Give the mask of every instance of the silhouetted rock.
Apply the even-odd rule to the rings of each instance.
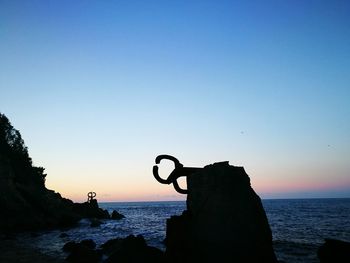
[[[77,249],[72,252],[66,259],[67,261],[75,263],[97,263],[100,261],[101,255],[96,251],[92,249],[88,248],[84,246],[78,246]]]
[[[98,227],[103,223],[101,221],[95,218],[91,218],[90,221],[91,222],[90,226],[93,227]]]
[[[102,256],[100,252],[96,250],[92,249],[82,245],[78,245],[75,250],[73,250],[69,256],[67,256],[66,260],[70,262],[77,263],[99,263]]]
[[[186,209],[181,216],[171,216],[171,218],[167,219],[166,224],[167,228],[166,229],[166,237],[164,243],[166,246],[166,256],[169,262],[189,262],[189,255],[192,253],[188,238],[189,228],[189,223],[191,219],[188,215],[188,211]]]
[[[66,252],[71,252],[76,248],[78,243],[73,241],[71,241],[67,242],[63,247],[62,250]]]
[[[188,190],[187,203],[187,210],[180,216],[174,216],[167,220],[166,249],[166,257],[169,262],[256,262],[273,263],[277,262],[272,245],[272,235],[268,221],[260,199],[251,187],[250,180],[243,167],[230,166],[227,161],[207,166],[188,176],[187,181]]]
[[[144,239],[141,235],[135,236],[131,235],[123,239],[114,239],[107,242],[101,246],[103,252],[110,256],[108,258],[104,263],[114,263],[123,262],[127,263],[152,262],[157,263],[164,262],[164,255],[162,251],[156,248],[147,245]]]
[[[84,239],[86,240],[82,240],[80,243],[80,244],[92,249],[95,249],[96,245],[96,243],[91,239]]]
[[[69,236],[67,233],[62,233],[58,236],[61,238],[65,238]]]
[[[83,263],[92,263],[99,262],[102,256],[102,255],[101,251],[97,250],[95,250],[96,245],[94,241],[90,239],[86,239],[78,243],[73,241],[69,242],[68,242],[64,245],[62,249],[66,252],[67,252],[71,253],[67,256],[66,260],[70,262]]]
[[[98,202],[94,199],[83,204],[74,203],[70,200],[62,197],[60,194],[46,188],[44,168],[33,166],[32,161],[19,131],[14,128],[9,121],[6,116],[0,113],[0,215],[0,232],[11,232],[26,230],[35,230],[58,227],[64,228],[74,226],[81,218],[89,218],[110,219],[109,212],[98,207]]]
[[[110,255],[115,251],[119,250],[124,239],[122,238],[114,238],[116,239],[111,239],[106,242],[100,246],[104,254],[109,255]]]
[[[98,204],[96,199],[94,199],[89,202],[79,203],[74,203],[73,206],[73,211],[85,218],[89,218],[106,219],[110,219],[110,216],[107,210],[106,210],[99,208]]]
[[[33,166],[32,161],[19,131],[12,126],[6,116],[0,113],[0,209],[1,213],[0,222],[0,231],[34,230],[38,229],[71,225],[77,222],[81,217],[72,211],[71,205],[73,202],[67,199],[62,198],[59,194],[53,191],[46,189],[44,168]]]
[[[348,242],[332,239],[325,239],[325,243],[318,249],[318,257],[320,261],[320,263],[341,263],[350,262],[350,243]]]
[[[33,233],[30,233],[30,236],[33,238],[35,238],[39,236],[39,234],[35,232],[31,232]]]
[[[115,210],[114,209],[111,215],[111,219],[115,220],[119,220],[123,218],[124,218],[126,217]]]

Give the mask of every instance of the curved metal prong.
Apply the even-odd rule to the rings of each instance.
[[[161,155],[157,156],[155,160],[156,164],[158,164],[164,159],[169,160],[174,162],[175,168],[173,172],[169,175],[167,179],[164,179],[159,176],[159,172],[158,171],[159,169],[157,165],[153,166],[153,174],[156,180],[161,183],[164,184],[170,184],[172,183],[174,179],[171,176],[176,169],[178,168],[182,168],[183,166],[179,161],[178,159],[170,155],[162,154],[164,155]]]
[[[163,154],[156,157],[155,161],[158,165],[163,159],[169,160],[174,162],[175,168],[170,174],[167,179],[164,179],[159,176],[159,172],[158,171],[159,169],[157,165],[154,165],[153,168],[153,174],[156,180],[161,183],[164,184],[169,184],[173,183],[174,187],[176,191],[182,194],[187,194],[189,190],[180,188],[180,187],[177,181],[178,178],[183,176],[187,176],[189,173],[189,171],[192,172],[192,168],[186,168],[184,171],[183,166],[178,159],[170,155]]]
[[[188,194],[188,190],[186,189],[179,188],[181,187],[179,185],[176,178],[174,181],[173,179],[173,185],[175,190],[179,193],[184,194]]]
[[[153,167],[153,174],[156,180],[161,183],[164,184],[168,184],[172,183],[170,179],[169,181],[169,177],[166,179],[161,178],[159,175],[158,170],[158,166],[156,165],[154,166]]]
[[[156,157],[155,162],[157,164],[158,164],[164,159],[169,160],[174,162],[175,168],[183,167],[183,166],[179,161],[178,159],[170,155],[162,154],[164,155],[160,155]]]

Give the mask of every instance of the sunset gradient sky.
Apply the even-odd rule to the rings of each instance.
[[[160,185],[152,176],[152,168],[156,155],[165,153],[176,156],[184,165],[201,167],[210,163],[227,160],[233,165],[243,166],[249,175],[254,189],[263,198],[346,197],[350,195],[350,1],[278,1],[55,1],[49,0],[33,1],[0,0],[0,109],[21,132],[35,165],[46,167],[47,187],[77,201],[85,201],[87,192],[94,190],[99,201],[184,200],[171,186]]]

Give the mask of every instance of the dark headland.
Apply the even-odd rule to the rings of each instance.
[[[131,236],[110,240],[98,248],[93,240],[83,240],[79,242],[69,242],[62,248],[67,254],[66,262],[92,263],[103,262],[109,263],[118,262],[167,262],[171,263],[196,262],[248,262],[275,263],[279,262],[275,255],[272,243],[272,233],[261,200],[251,187],[249,177],[242,167],[231,166],[226,162],[217,163],[200,168],[185,168],[174,157],[163,155],[175,162],[175,170],[168,181],[157,177],[157,167],[154,171],[157,180],[163,183],[173,183],[177,191],[187,194],[187,208],[181,216],[173,216],[167,220],[165,246],[165,252],[147,245],[142,236]],[[25,262],[64,262],[63,260],[50,257],[30,247],[26,247],[17,242],[16,234],[25,231],[31,231],[35,236],[35,231],[49,229],[63,229],[74,226],[83,218],[90,218],[92,227],[98,225],[101,219],[120,219],[124,217],[116,211],[111,214],[100,208],[92,192],[88,201],[84,203],[76,203],[45,187],[45,168],[34,166],[19,131],[14,128],[6,116],[0,112],[0,263]],[[350,262],[350,243],[328,239],[318,252],[320,262]],[[187,191],[178,188],[176,179],[181,176],[187,176]]]
[[[34,166],[30,157],[27,149],[19,131],[14,128],[6,116],[0,113],[0,220],[0,262],[18,262],[17,257],[21,258],[20,262],[49,262],[50,258],[42,254],[38,251],[33,251],[28,248],[18,247],[14,238],[15,234],[24,231],[30,231],[74,227],[81,218],[91,218],[92,225],[99,223],[98,219],[118,219],[123,216],[114,211],[111,216],[106,210],[99,208],[96,198],[84,203],[76,203],[66,198],[64,198],[58,193],[45,187],[45,177],[44,168]],[[53,262],[57,262],[53,258]]]

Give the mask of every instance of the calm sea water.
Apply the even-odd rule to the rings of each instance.
[[[318,262],[317,255],[317,249],[324,242],[324,238],[334,238],[350,242],[350,199],[287,199],[283,200],[262,200],[272,230],[275,250],[278,259],[290,263],[303,262],[307,263]],[[185,201],[177,202],[152,202],[100,203],[100,207],[111,211],[116,210],[127,217],[119,221],[103,220],[104,224],[96,228],[91,228],[89,220],[82,220],[77,228],[66,230],[68,237],[60,238],[61,231],[50,231],[41,233],[37,238],[23,236],[23,241],[39,248],[46,253],[58,257],[66,257],[61,248],[67,241],[80,241],[84,239],[93,239],[99,246],[111,238],[124,237],[130,234],[142,234],[149,245],[164,249],[163,241],[165,237],[166,219],[173,215],[180,215],[186,207]]]

